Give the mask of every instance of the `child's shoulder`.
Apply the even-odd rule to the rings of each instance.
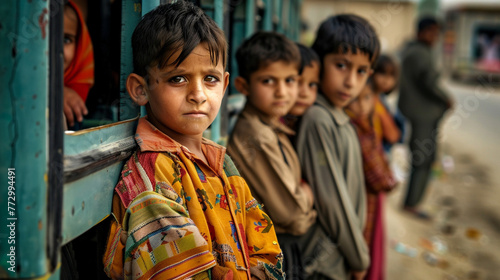
[[[233,161],[230,156],[226,153],[224,156],[224,161],[223,168],[226,175],[229,178],[234,176],[241,177],[241,176]]]
[[[324,106],[322,105],[317,104],[313,104],[312,106],[308,108],[308,109],[303,116],[301,121],[301,125],[310,124],[331,124],[332,122],[332,114],[330,110]]]
[[[274,138],[276,137],[273,127],[269,125],[267,120],[263,119],[262,115],[254,110],[257,109],[245,109],[240,115],[236,124],[232,132],[232,140],[242,141],[263,142],[276,142]]]

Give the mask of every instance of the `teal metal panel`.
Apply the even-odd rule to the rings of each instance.
[[[114,187],[118,181],[121,170],[124,162],[120,162],[69,184],[64,184],[63,239],[62,244],[65,244],[82,234],[108,216],[111,211]]]
[[[255,0],[246,0],[246,13],[245,32],[245,37],[250,37],[255,31],[255,18],[256,14],[255,7],[256,9]]]
[[[142,3],[141,14],[141,18],[150,11],[157,7],[159,4],[160,6],[160,0],[143,0]],[[147,114],[145,106],[141,106],[140,109],[141,116],[146,116]],[[135,30],[135,25],[134,28]]]
[[[146,13],[147,13],[155,8],[159,5],[160,5],[160,0],[143,0],[142,3],[142,7],[141,12],[143,17]]]
[[[3,186],[0,190],[0,219],[3,224],[0,228],[0,277],[20,277],[25,278],[46,275],[48,267],[46,252],[46,228],[48,153],[47,155],[48,99],[48,73],[49,62],[48,58],[49,46],[48,41],[49,31],[48,16],[49,2],[40,0],[26,1],[6,0],[0,6],[0,60],[0,81],[2,85],[2,93],[0,97],[0,129],[2,133],[2,140],[0,146],[0,172],[3,176]],[[8,212],[7,168],[15,168],[15,205],[10,204],[15,209],[13,217]],[[15,273],[8,271],[10,257],[6,255],[11,246],[15,246]],[[6,223],[9,218],[18,218],[8,221],[16,224],[12,232],[16,239],[9,239],[11,232]],[[9,245],[9,240],[15,240],[15,244],[11,241]]]
[[[140,112],[140,108],[132,101],[127,92],[125,84],[128,76],[133,70],[131,40],[132,34],[142,15],[142,0],[123,0],[122,5],[121,50],[121,55],[120,62],[121,60],[120,75],[120,97],[119,120],[125,120],[135,118]]]
[[[264,31],[272,31],[273,29],[272,19],[273,17],[273,6],[274,8],[273,1],[271,0],[264,0],[264,11],[263,20],[262,18],[263,23],[262,26]]]
[[[76,181],[64,185],[63,245],[86,231],[110,214],[114,187],[118,181],[123,162],[119,162]],[[65,156],[76,155],[105,146],[134,135],[137,123],[134,119],[124,122],[91,129],[64,136],[65,149]]]
[[[231,81],[229,90],[231,94],[237,92],[234,86],[234,79],[239,75],[237,62],[235,58],[236,53],[237,49],[242,42],[246,38],[246,34],[245,27],[246,29],[245,18],[245,9],[246,5],[239,4],[235,8],[234,15],[234,19],[232,23],[232,33],[231,42],[229,42],[231,46],[229,55],[230,59],[229,63],[231,63],[231,73],[230,77]]]
[[[210,139],[215,142],[220,142],[221,138],[221,112],[220,109],[211,126],[210,131]],[[223,7],[224,5],[223,0],[214,0],[214,15],[213,19],[218,25],[221,29],[224,29],[223,18]]]
[[[282,33],[283,33],[282,16],[283,0],[275,0],[274,3],[274,10],[273,8],[274,13],[273,18],[273,22],[276,27],[275,26],[275,31]]]
[[[214,0],[214,19],[221,29],[224,29],[224,25],[223,23],[224,17],[224,0]]]

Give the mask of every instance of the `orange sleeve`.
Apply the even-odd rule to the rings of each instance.
[[[123,262],[124,248],[125,246],[122,242],[120,238],[122,231],[121,220],[122,222],[126,210],[122,204],[119,196],[115,193],[113,197],[112,209],[112,213],[113,219],[111,222],[109,234],[106,244],[106,248],[105,253],[103,257],[104,269],[107,276],[113,279],[123,279]]]
[[[387,110],[378,97],[376,98],[375,105],[375,113],[380,121],[381,129],[382,140],[383,139],[390,143],[395,143],[399,140],[401,135],[400,131],[395,123],[393,118],[391,114]]]

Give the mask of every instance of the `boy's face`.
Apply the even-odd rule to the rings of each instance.
[[[249,81],[245,81],[244,89],[240,90],[247,96],[247,102],[249,102],[264,114],[272,119],[277,119],[287,114],[290,109],[296,101],[298,93],[298,70],[296,65],[282,61],[276,61],[254,72],[250,76]]]
[[[320,84],[323,93],[335,107],[342,108],[349,104],[352,100],[358,96],[365,84],[372,71],[371,68],[371,63],[368,54],[363,53],[358,50],[356,54],[354,54],[350,51],[344,54],[341,53],[337,54],[331,53],[326,55],[323,60],[323,75]]]
[[[78,27],[78,21],[76,12],[71,7],[67,6],[64,9],[63,21],[64,27],[63,25],[64,34],[63,43],[64,65],[64,71],[69,66],[74,57],[76,48],[76,42]]]
[[[362,119],[366,119],[370,116],[373,111],[374,107],[374,95],[373,91],[369,85],[366,85],[361,91],[358,97],[351,102],[347,107],[351,111],[358,117]]]
[[[302,116],[308,107],[310,107],[316,100],[319,83],[319,64],[316,62],[312,62],[312,64],[308,66],[305,66],[300,76],[299,83],[299,89],[298,96],[297,100],[291,109],[289,114],[296,116]]]
[[[228,84],[229,75],[224,68],[220,60],[216,67],[211,63],[210,54],[206,45],[202,43],[195,48],[179,66],[169,65],[163,69],[156,67],[150,69],[146,94],[149,105],[148,114],[148,120],[164,133],[175,139],[185,136],[192,136],[201,137],[204,132],[214,120],[219,110],[224,93]],[[175,55],[171,60],[177,59]]]

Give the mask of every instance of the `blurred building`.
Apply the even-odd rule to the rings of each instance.
[[[302,10],[302,15],[306,28],[301,39],[304,44],[311,45],[314,39],[316,31],[320,23],[328,17],[332,15],[344,13],[352,13],[366,18],[374,27],[380,39],[383,52],[394,52],[407,40],[414,36],[414,28],[417,11],[417,2],[405,0],[400,1],[366,0],[355,0],[351,1],[343,0],[304,0]]]
[[[444,6],[445,16],[444,26],[443,51],[444,65],[454,79],[462,81],[475,81],[488,79],[490,83],[494,80],[497,81],[500,76],[500,1],[493,2],[489,1],[448,1],[448,5]]]
[[[382,47],[382,52],[395,54],[402,46],[404,42],[415,37],[415,28],[417,17],[424,15],[435,15],[443,24],[443,34],[441,46],[436,49],[439,64],[443,66],[443,70],[456,80],[477,82],[478,79],[487,80],[491,83],[500,80],[500,0],[495,0],[369,0],[303,0],[302,19],[305,27],[300,40],[307,45],[311,45],[314,40],[316,31],[320,23],[328,17],[335,14],[350,13],[364,17],[374,26],[380,39]]]

